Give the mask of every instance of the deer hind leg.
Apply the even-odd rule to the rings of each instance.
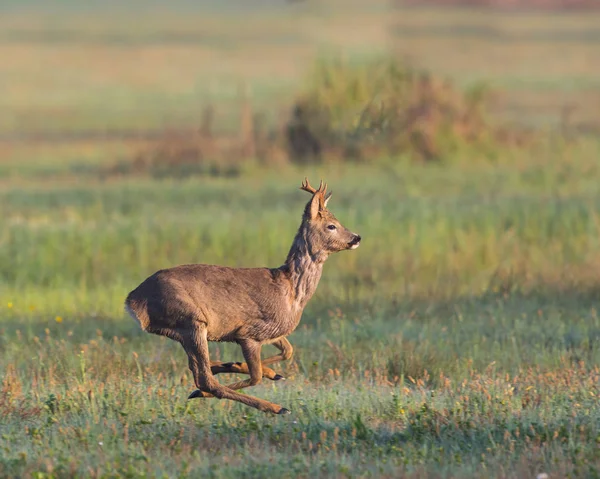
[[[293,354],[293,348],[289,341],[284,337],[283,337],[271,344],[281,351],[280,354],[267,358],[262,361],[263,377],[276,381],[278,380],[285,379],[282,375],[278,374],[266,365],[281,361],[290,359]],[[250,374],[247,363],[233,362],[223,363],[215,362],[210,364],[213,374],[226,373]]]
[[[246,363],[236,362],[229,362],[211,361],[211,370],[214,376],[215,375],[223,373],[251,374]],[[282,376],[278,374],[270,368],[263,366],[263,370],[262,373],[263,377],[272,380],[277,380],[282,379]]]
[[[221,399],[229,399],[237,401],[265,412],[270,412],[276,414],[287,414],[288,410],[276,404],[251,396],[239,393],[229,387],[220,384],[212,374],[210,362],[206,326],[195,322],[190,335],[184,339],[183,344],[189,359],[189,365],[194,377],[195,384],[198,389],[191,394],[188,398],[203,397],[215,397]],[[259,383],[262,378],[262,367],[260,361],[260,345],[253,343],[246,343],[242,347],[246,361],[249,365],[249,369],[251,376],[248,380],[232,385],[237,389]],[[258,354],[258,361],[255,360]]]

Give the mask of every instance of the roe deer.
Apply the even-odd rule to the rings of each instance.
[[[286,337],[293,332],[299,323],[304,308],[316,289],[322,273],[323,264],[330,254],[344,250],[356,249],[360,245],[361,237],[345,228],[326,207],[332,192],[326,195],[327,185],[322,183],[317,190],[305,179],[300,189],[312,193],[312,199],[306,205],[300,226],[284,264],[277,268],[233,268],[202,264],[183,265],[158,271],[148,278],[129,294],[125,302],[126,311],[138,322],[144,331],[168,337],[181,343],[188,356],[189,365],[197,389],[187,398],[211,397],[231,399],[266,412],[285,414],[291,411],[276,404],[235,391],[260,383],[263,376],[272,380],[283,379],[266,365],[291,358],[293,349]],[[234,342],[241,346],[245,363],[227,363],[210,361],[208,341]],[[238,373],[249,374],[251,378],[225,386],[219,383],[214,376],[220,373]],[[261,361],[261,347],[266,344],[273,344],[281,353]]]

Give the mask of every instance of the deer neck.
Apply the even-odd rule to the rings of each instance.
[[[319,251],[313,251],[307,237],[307,231],[302,226],[295,238],[283,268],[287,273],[291,286],[293,296],[292,301],[296,309],[303,310],[305,306],[315,292],[322,274],[323,265],[328,256],[325,252]]]

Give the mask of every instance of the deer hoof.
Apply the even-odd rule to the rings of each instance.
[[[291,411],[287,409],[282,407],[277,414],[280,415],[284,415],[291,414]]]
[[[286,378],[283,376],[279,374],[277,374],[273,377],[273,381],[285,380]]]
[[[203,398],[204,396],[203,392],[200,390],[198,389],[194,391],[188,396],[188,400],[190,399],[199,398]]]

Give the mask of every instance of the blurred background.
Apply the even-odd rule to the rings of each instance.
[[[14,421],[1,440],[15,457],[0,461],[0,471],[21,476],[63,467],[83,474],[87,462],[123,475],[140,454],[165,454],[164,463],[138,466],[149,474],[189,468],[203,475],[215,464],[234,474],[262,469],[247,458],[273,458],[281,466],[291,467],[290,455],[299,455],[299,471],[379,473],[397,477],[398,471],[467,476],[493,464],[510,475],[531,474],[550,464],[565,475],[579,464],[596,467],[592,446],[600,433],[596,401],[600,329],[597,311],[600,259],[600,5],[595,0],[442,0],[404,2],[388,0],[66,1],[2,0],[0,8],[0,369],[6,371],[3,391],[12,392],[0,407]],[[233,462],[224,467],[217,454],[201,460],[190,451],[170,452],[180,427],[187,440],[206,452],[204,439],[227,432],[189,429],[175,404],[167,411],[161,393],[182,403],[192,386],[182,349],[171,341],[145,334],[122,312],[125,295],[156,269],[197,261],[238,267],[282,265],[309,197],[298,189],[305,175],[315,184],[323,177],[334,193],[329,207],[345,226],[363,235],[360,249],[330,258],[319,287],[292,339],[296,359],[279,367],[294,382],[256,394],[275,397],[301,414],[302,433],[277,425],[259,446],[236,441],[257,430],[238,422],[242,406],[215,401],[185,410],[197,424],[220,420],[236,433],[230,440]],[[60,401],[90,427],[54,443],[43,432],[15,440],[24,416],[39,426],[50,409],[55,419],[49,429],[73,425],[53,401]],[[497,406],[470,412],[472,422],[453,425],[452,405],[482,393],[492,382],[499,389]],[[97,442],[103,420],[114,421],[118,440],[102,454],[72,447],[68,439],[83,436]],[[349,434],[341,455],[325,452],[311,463],[312,447],[336,428]],[[161,413],[170,419],[153,445],[124,440],[124,427],[154,436]],[[532,424],[551,424],[539,450],[517,432]],[[100,388],[106,398],[90,413],[79,399]],[[434,413],[421,410],[431,388],[442,389]],[[213,356],[240,359],[238,348],[214,344]],[[381,443],[389,462],[374,465]],[[283,438],[292,450],[270,451]],[[476,386],[456,386],[478,374]],[[355,453],[361,434],[369,446]],[[581,446],[568,453],[566,443]]]
[[[355,294],[383,294],[384,298],[481,294],[498,281],[506,288],[552,285],[574,268],[594,270],[598,257],[596,202],[600,124],[599,13],[587,2],[442,2],[279,1],[177,2],[168,3],[3,2],[0,20],[0,84],[0,170],[3,234],[0,277],[13,296],[33,295],[29,302],[48,296],[49,309],[81,311],[74,303],[91,299],[106,313],[117,314],[123,291],[154,270],[178,262],[219,262],[234,265],[277,265],[283,262],[306,198],[296,190],[305,174],[315,182],[323,177],[337,193],[334,210],[353,229],[364,231],[364,250],[339,259],[325,277],[325,287],[340,291],[356,280],[356,291],[331,301],[351,301]],[[577,279],[591,281],[589,273]]]

